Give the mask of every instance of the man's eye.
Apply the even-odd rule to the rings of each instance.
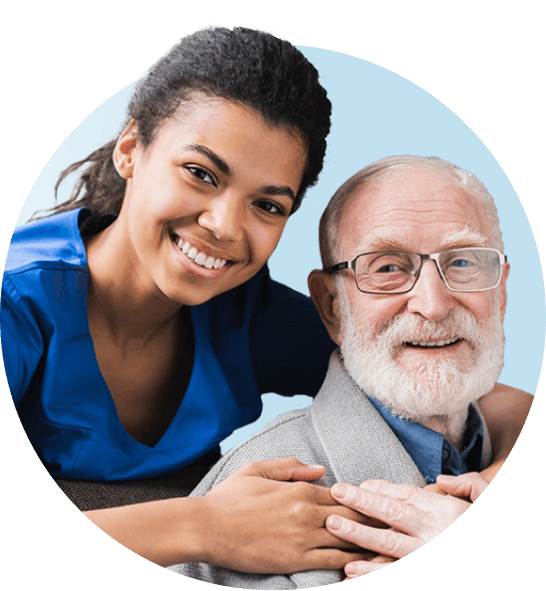
[[[387,264],[389,265],[384,265],[377,270],[376,272],[381,273],[389,273],[398,272],[402,270],[398,265],[392,264]]]
[[[449,264],[453,267],[460,268],[465,268],[471,266],[473,263],[471,261],[464,259],[455,259]]]

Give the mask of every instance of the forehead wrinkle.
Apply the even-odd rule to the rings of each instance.
[[[402,250],[407,251],[410,247],[408,240],[407,240],[392,229],[387,227],[380,227],[371,231],[359,244],[357,250],[361,253],[385,250]]]
[[[453,218],[450,224],[454,228],[442,241],[442,245],[460,241],[483,243],[487,242],[487,236],[471,225],[469,221],[469,215],[456,214],[448,207],[433,207],[426,211],[419,211],[409,205],[403,208],[387,208],[370,216],[373,221],[373,226],[359,243],[363,246],[374,246],[383,244],[390,247],[395,246],[408,247],[413,237],[426,237],[429,229],[434,229],[438,223],[448,223],[446,219]],[[479,208],[475,208],[473,219],[483,220]],[[400,235],[400,230],[406,233],[407,237]],[[441,200],[438,204],[445,204],[445,200]],[[344,224],[350,221],[348,215]],[[459,220],[453,219],[459,216]]]
[[[359,244],[357,248],[359,254],[387,250],[413,252],[412,247],[409,241],[398,233],[393,228],[379,227],[371,232]],[[467,225],[464,229],[456,229],[445,237],[438,245],[438,252],[451,249],[469,247],[486,247],[490,244],[487,237],[477,230]]]

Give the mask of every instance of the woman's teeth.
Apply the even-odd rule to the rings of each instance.
[[[175,238],[175,242],[180,250],[190,259],[198,265],[210,269],[216,269],[218,270],[223,268],[227,262],[227,260],[208,256],[198,250],[198,249],[182,239],[178,238]]]

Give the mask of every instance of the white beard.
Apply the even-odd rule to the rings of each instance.
[[[372,330],[359,318],[354,319],[343,285],[338,282],[338,288],[341,323],[341,351],[345,367],[356,384],[367,394],[376,399],[400,417],[421,423],[435,424],[435,421],[448,425],[445,430],[456,439],[462,434],[469,404],[476,401],[493,388],[503,366],[504,336],[498,299],[494,302],[496,310],[487,326],[481,327],[472,314],[462,307],[449,313],[445,320],[438,323],[426,320],[416,314],[400,314],[377,331]],[[402,367],[396,360],[396,351],[404,342],[419,341],[438,341],[447,335],[463,338],[470,344],[473,354],[471,366],[462,370],[454,360],[435,360]]]

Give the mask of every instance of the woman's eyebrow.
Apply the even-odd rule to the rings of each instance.
[[[227,176],[231,176],[231,169],[225,160],[224,160],[217,154],[205,146],[197,144],[192,144],[183,147],[183,150],[192,151],[203,155],[209,159],[221,172]]]
[[[292,189],[288,186],[267,186],[262,188],[261,193],[272,196],[287,196],[294,200],[295,199],[295,195]]]
[[[231,176],[232,170],[226,161],[208,147],[198,144],[191,144],[181,148],[185,151],[192,151],[203,155],[209,159],[221,172],[227,176]],[[273,196],[287,196],[294,200],[295,199],[295,195],[292,189],[288,186],[278,186],[273,185],[269,186],[265,186],[259,191],[263,194]]]

